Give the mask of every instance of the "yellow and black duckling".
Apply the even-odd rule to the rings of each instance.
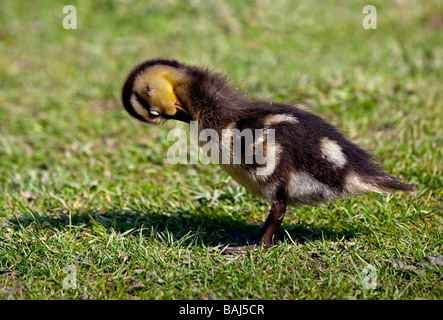
[[[265,153],[275,153],[271,163],[246,162],[243,154],[241,163],[223,163],[219,165],[238,182],[253,193],[262,197],[271,203],[271,209],[257,242],[267,249],[277,243],[277,234],[286,211],[286,204],[295,206],[331,201],[336,199],[367,192],[385,193],[394,190],[412,191],[413,187],[384,172],[375,164],[368,153],[345,138],[336,128],[319,117],[290,105],[252,100],[230,87],[224,77],[199,67],[187,65],[174,60],[156,59],[143,62],[130,71],[122,91],[122,98],[125,109],[134,117],[147,123],[162,124],[170,118],[186,122],[197,121],[200,129],[214,129],[223,137],[222,131],[235,128],[240,131],[250,129],[274,130],[274,143],[266,148]],[[219,146],[228,150],[232,158],[232,135],[229,140],[223,138]],[[244,247],[228,247],[223,250],[229,253],[246,251]],[[267,139],[266,133],[262,138],[262,142]],[[266,173],[257,174],[260,169]]]

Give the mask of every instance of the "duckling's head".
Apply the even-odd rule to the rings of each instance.
[[[186,122],[190,122],[192,118],[188,110],[179,97],[177,92],[180,92],[181,88],[186,87],[189,80],[184,65],[174,60],[169,60],[157,59],[144,62],[132,69],[127,78],[122,91],[122,99],[126,110],[134,117],[142,121],[155,124],[162,124],[169,119],[173,119]]]

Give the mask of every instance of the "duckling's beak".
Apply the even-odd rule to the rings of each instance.
[[[182,103],[177,99],[174,103],[174,104],[179,112],[180,111],[181,111],[187,114],[189,114],[189,113],[184,107]]]
[[[174,102],[175,109],[176,107],[176,113],[173,115],[166,118],[171,119],[172,119],[185,122],[188,123],[193,120],[193,119],[189,112],[178,99]]]

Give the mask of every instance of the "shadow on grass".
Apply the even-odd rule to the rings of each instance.
[[[202,214],[177,208],[173,211],[167,210],[164,207],[152,212],[124,210],[98,211],[71,213],[71,217],[65,213],[46,215],[24,213],[14,218],[8,220],[11,226],[17,229],[26,228],[32,225],[36,230],[49,229],[56,231],[66,231],[71,228],[77,232],[87,231],[97,227],[122,233],[133,233],[138,236],[140,232],[145,236],[157,235],[161,237],[167,233],[172,236],[174,240],[179,240],[186,236],[189,241],[194,241],[197,245],[214,246],[238,245],[244,243],[242,235],[259,233],[262,225],[252,224],[244,220],[235,219],[229,215]],[[300,222],[286,226],[280,228],[280,239],[289,241],[288,236],[295,242],[303,244],[307,241],[323,240],[336,241],[342,239],[349,239],[369,233],[369,230],[362,230],[363,226],[353,226],[346,224],[340,231],[329,227],[310,225]]]

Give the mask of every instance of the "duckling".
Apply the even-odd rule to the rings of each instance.
[[[230,86],[225,76],[200,67],[188,65],[175,60],[161,59],[154,59],[143,62],[131,70],[122,89],[122,98],[123,104],[128,113],[141,121],[154,124],[161,124],[170,119],[186,122],[197,121],[200,130],[212,129],[221,134],[220,148],[228,151],[232,159],[233,136],[223,135],[224,130],[241,130],[250,129],[253,133],[258,129],[264,130],[265,134],[261,136],[261,142],[270,140],[270,132],[274,133],[274,140],[263,148],[265,153],[274,155],[263,163],[257,161],[245,162],[245,155],[251,147],[242,149],[241,162],[220,163],[221,168],[247,189],[270,202],[271,208],[260,234],[252,244],[245,246],[228,246],[223,249],[227,253],[241,253],[261,246],[265,248],[278,244],[278,231],[285,215],[287,206],[313,205],[368,192],[384,193],[395,190],[412,191],[414,186],[402,182],[397,178],[386,173],[376,164],[367,152],[347,139],[339,130],[318,116],[294,106],[251,99]],[[257,141],[253,141],[252,150],[256,147]]]

